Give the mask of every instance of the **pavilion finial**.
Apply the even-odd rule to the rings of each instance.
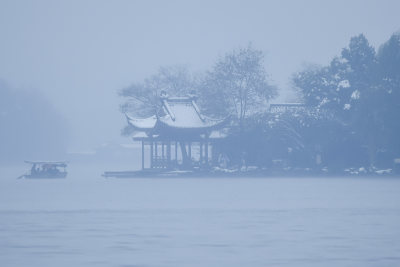
[[[167,99],[168,98],[168,94],[165,90],[161,90],[160,94],[160,98],[163,99]]]

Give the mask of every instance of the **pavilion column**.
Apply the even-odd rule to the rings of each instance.
[[[155,167],[158,167],[159,166],[158,159],[158,142],[156,141],[154,142],[155,146],[155,153],[154,157]]]
[[[175,156],[176,166],[178,163],[178,143],[179,142],[175,141]]]
[[[165,143],[163,142],[161,142],[162,150],[162,167],[165,167],[165,148],[164,150]]]
[[[213,156],[213,147],[211,143],[210,143],[209,147],[211,151],[212,152],[208,154],[210,154],[210,164],[213,165],[213,159],[214,161]]]
[[[200,150],[200,165],[204,164],[203,163],[203,145],[202,141],[199,142]]]
[[[191,151],[192,153],[191,148],[191,142],[188,142],[188,154],[190,162],[191,162],[192,158],[192,154]]]
[[[153,164],[154,152],[153,145],[153,141],[151,138],[150,143],[150,168],[153,168],[154,164],[153,166],[154,162]]]
[[[212,143],[212,148],[211,152],[212,163],[213,166],[216,166],[218,162],[218,146],[215,141],[215,139]]]
[[[205,145],[205,163],[207,166],[209,162],[208,159],[208,153],[209,155],[208,150],[208,140],[206,140]]]
[[[142,170],[144,170],[144,159],[145,161],[144,154],[144,140],[142,140]]]
[[[183,168],[189,168],[191,163],[191,161],[188,154],[188,150],[187,147],[186,142],[182,141],[179,141],[179,142],[181,149],[182,162]]]
[[[171,143],[172,142],[168,141],[167,146],[167,165],[169,169],[171,166]]]

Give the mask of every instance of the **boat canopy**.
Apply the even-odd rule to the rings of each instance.
[[[29,164],[44,165],[49,165],[57,167],[65,167],[67,166],[67,162],[65,161],[26,161],[24,162]]]

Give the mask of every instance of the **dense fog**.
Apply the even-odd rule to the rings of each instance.
[[[399,22],[396,1],[333,1],[322,4],[318,1],[297,2],[293,1],[275,2],[254,1],[246,3],[240,1],[198,2],[173,1],[167,2],[136,2],[124,1],[113,3],[98,1],[77,2],[72,1],[55,3],[48,1],[26,2],[2,1],[0,11],[1,16],[0,31],[2,38],[0,45],[1,113],[1,162],[12,160],[18,162],[31,159],[57,159],[78,157],[95,154],[98,150],[118,147],[122,144],[132,144],[132,139],[121,134],[126,124],[124,115],[119,111],[126,101],[120,94],[121,90],[150,78],[162,68],[183,68],[197,81],[211,71],[219,59],[232,52],[250,46],[263,54],[262,67],[265,71],[269,86],[275,87],[276,93],[266,100],[265,111],[270,103],[305,102],[298,93],[299,81],[293,83],[293,77],[311,66],[327,66],[335,56],[340,56],[342,48],[347,47],[351,38],[363,34],[376,51],[398,30]],[[201,98],[197,101],[204,106],[214,99]],[[184,93],[178,90],[169,94]],[[183,88],[188,91],[194,88]]]
[[[144,1],[66,0],[0,0],[0,266],[86,266],[252,267],[355,266],[359,267],[400,266],[400,122],[400,1],[396,0],[223,0],[219,1],[155,0]]]
[[[0,123],[1,127],[0,136],[1,143],[0,160],[8,163],[22,160],[22,159],[55,158],[64,157],[67,150],[69,130],[67,121],[57,108],[53,106],[49,100],[40,92],[17,90],[4,83],[0,83]]]

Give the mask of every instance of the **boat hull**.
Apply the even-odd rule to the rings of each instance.
[[[61,179],[66,178],[67,174],[67,172],[60,172],[62,173],[54,174],[44,174],[46,173],[39,174],[34,174],[24,175],[24,177],[22,178],[29,179]]]

